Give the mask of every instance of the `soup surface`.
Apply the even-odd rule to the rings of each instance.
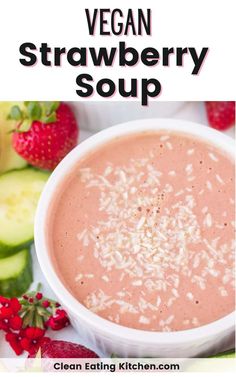
[[[183,330],[200,326],[221,318],[234,310],[234,165],[230,158],[216,148],[190,136],[176,133],[163,133],[145,133],[118,138],[102,146],[78,162],[58,188],[49,212],[47,228],[48,243],[55,269],[68,290],[84,305],[98,315],[111,321],[128,327],[152,331],[172,331]]]

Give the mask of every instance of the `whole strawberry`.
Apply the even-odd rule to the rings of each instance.
[[[39,102],[34,101],[30,102],[24,102],[24,109],[20,109],[17,105],[13,107],[8,118],[13,119],[18,123],[13,133],[12,140],[13,146],[17,153],[26,160],[29,164],[42,169],[53,170],[60,161],[76,146],[78,138],[78,126],[74,115],[70,107],[66,103],[52,102]]]
[[[210,125],[214,128],[220,130],[224,130],[229,128],[235,124],[235,102],[231,101],[224,101],[226,102],[218,101],[208,101],[210,102],[206,102],[206,107],[208,120]]]
[[[41,358],[76,358],[99,358],[99,357],[96,353],[85,347],[79,344],[77,344],[65,341],[57,340],[47,340],[41,344],[40,353]],[[34,354],[29,355],[29,358],[36,357],[37,353],[32,353]]]

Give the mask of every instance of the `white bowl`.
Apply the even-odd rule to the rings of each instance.
[[[62,283],[56,273],[50,259],[46,240],[45,229],[49,206],[55,190],[64,177],[71,169],[84,155],[117,136],[145,131],[170,130],[192,135],[202,139],[218,147],[233,157],[235,148],[233,139],[230,138],[219,132],[196,123],[170,119],[149,119],[129,122],[114,126],[100,132],[81,143],[65,157],[51,175],[43,191],[38,205],[35,222],[35,242],[38,259],[42,270],[48,282],[60,301],[68,311],[73,326],[84,339],[105,355],[116,354],[122,357],[192,357],[208,353],[213,346],[216,350],[218,345],[224,343],[233,336],[235,325],[234,312],[209,324],[196,328],[182,331],[170,332],[152,332],[133,329],[118,325],[100,317],[89,310],[75,299]]]

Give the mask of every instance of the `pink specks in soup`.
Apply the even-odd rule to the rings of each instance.
[[[234,164],[230,157],[214,146],[206,143],[200,139],[182,134],[162,131],[135,134],[115,139],[93,151],[78,162],[58,188],[49,212],[47,228],[47,235],[51,257],[57,273],[69,291],[87,308],[98,315],[108,320],[127,327],[152,331],[175,331],[193,328],[207,324],[221,318],[234,310],[234,186]]]

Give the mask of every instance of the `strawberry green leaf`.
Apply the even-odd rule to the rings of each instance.
[[[32,121],[28,119],[25,119],[20,125],[16,131],[17,132],[26,132],[30,130],[32,123]]]
[[[58,108],[60,104],[60,102],[58,101],[53,101],[55,102],[51,102],[50,113],[55,112]]]
[[[45,108],[45,112],[48,117],[50,115],[58,109],[60,102],[58,101],[51,101],[49,102],[43,102],[43,107]]]
[[[57,114],[56,112],[60,104],[60,101],[24,101],[24,110],[21,110],[19,106],[12,106],[9,116],[8,114],[8,119],[17,121],[19,122],[16,132],[25,132],[29,130],[32,125],[32,121],[39,121],[46,124],[56,122],[57,118]]]
[[[42,122],[46,124],[54,122],[57,120],[56,113],[54,113],[48,116],[46,116],[42,118]]]
[[[23,116],[23,114],[20,108],[18,107],[20,106],[13,106],[10,111],[10,114],[9,114],[7,119],[19,121],[20,120],[22,120]]]
[[[35,101],[32,101],[27,104],[27,111],[30,119],[33,120],[40,120],[42,113],[42,111],[40,103]]]

